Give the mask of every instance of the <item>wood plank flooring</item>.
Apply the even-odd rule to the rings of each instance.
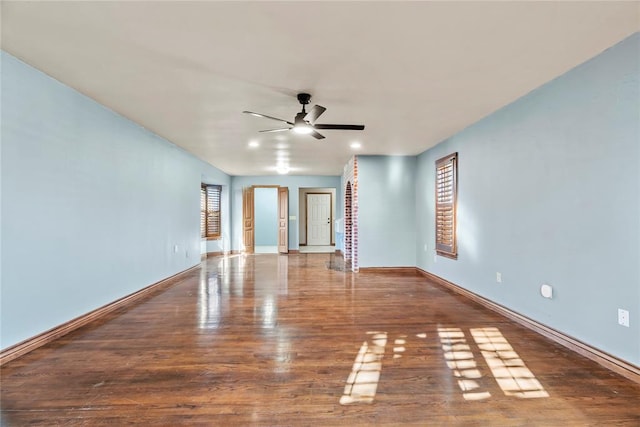
[[[416,275],[387,272],[348,273],[327,268],[334,256],[329,254],[300,254],[285,256],[264,254],[210,258],[183,280],[126,309],[122,309],[1,367],[2,425],[164,425],[354,426],[359,425],[568,426],[640,425],[640,386],[470,301]]]

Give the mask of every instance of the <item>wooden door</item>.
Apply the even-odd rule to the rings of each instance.
[[[278,190],[278,253],[288,253],[288,187],[280,187]]]
[[[243,241],[246,253],[254,253],[254,243],[255,239],[254,230],[254,192],[252,187],[243,188]]]
[[[331,244],[331,230],[332,226],[331,203],[331,194],[307,193],[306,208],[307,216],[306,220],[307,228],[307,245],[323,245],[327,246]]]

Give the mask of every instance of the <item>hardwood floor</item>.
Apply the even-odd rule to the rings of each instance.
[[[185,425],[344,426],[365,425],[566,426],[640,425],[640,386],[444,288],[427,282],[422,276],[385,271],[356,274],[330,269],[333,254],[301,254],[285,256],[263,254],[210,258],[181,281],[132,306],[113,313],[1,367],[2,425]]]

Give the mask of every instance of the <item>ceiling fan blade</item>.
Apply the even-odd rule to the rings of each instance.
[[[243,111],[243,113],[249,114],[258,117],[266,118],[270,119],[286,123],[292,126],[293,126],[293,123],[290,122],[283,119],[281,119],[266,115],[249,111]]]
[[[315,124],[313,125],[315,129],[322,129],[343,130],[364,130],[365,126],[363,125],[357,125],[337,124]]]
[[[279,128],[277,129],[261,130],[258,132],[276,132],[287,131],[291,129],[292,128]]]
[[[326,108],[319,105],[314,105],[310,111],[308,112],[304,118],[304,120],[313,125],[320,115],[322,115],[326,110]]]
[[[314,131],[310,133],[310,135],[317,139],[323,139],[326,137],[321,134],[315,131]]]

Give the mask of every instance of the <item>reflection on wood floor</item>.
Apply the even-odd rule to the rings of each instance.
[[[331,254],[263,255],[210,258],[176,284],[142,301],[63,337],[3,366],[1,389],[2,425],[226,425],[305,426],[331,425],[423,425],[529,426],[640,425],[640,386],[460,296],[427,281],[421,276],[387,271],[351,273],[327,267],[335,264]]]

